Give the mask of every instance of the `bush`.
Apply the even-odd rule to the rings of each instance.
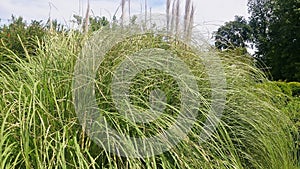
[[[292,91],[289,85],[287,84],[289,83],[278,81],[272,83],[276,84],[279,88],[280,88],[282,93],[286,94],[288,96],[292,96]]]
[[[12,16],[12,21],[9,25],[5,25],[0,28],[0,40],[1,38],[0,47],[0,54],[2,58],[2,60],[8,60],[7,56],[12,54],[10,52],[5,49],[6,48],[21,58],[26,58],[27,54],[31,56],[37,55],[36,54],[36,50],[38,47],[37,39],[41,40],[44,36],[46,33],[46,29],[45,31],[43,24],[42,26],[42,21],[33,21],[29,24],[28,24],[24,21],[22,17],[15,18],[17,17]],[[26,47],[26,51],[24,50]]]
[[[298,82],[289,82],[288,84],[292,92],[292,95],[295,96],[300,96],[300,83]]]

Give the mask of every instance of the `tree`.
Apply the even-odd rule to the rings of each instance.
[[[89,31],[96,31],[105,26],[109,25],[110,22],[109,22],[107,18],[103,16],[104,17],[94,16],[90,16],[89,19]],[[79,27],[83,27],[81,26],[86,22],[85,19],[78,15],[73,15],[73,18],[76,19],[71,22],[73,22],[79,26]]]
[[[109,22],[106,17],[102,16],[104,17],[95,16],[97,17],[90,17],[90,21],[89,30],[92,31],[96,31],[105,26],[109,25]]]
[[[266,64],[269,68],[274,80],[300,81],[300,0],[271,0],[267,1],[259,0],[249,0],[248,7],[251,15],[250,20],[250,25],[254,31],[254,42],[257,48],[256,57],[261,58]]]
[[[62,24],[57,21],[57,19],[51,20],[50,17],[47,21],[47,22],[45,26],[48,30],[58,32],[58,33],[67,32],[70,30],[66,29],[65,25]]]
[[[243,17],[239,16],[235,16],[235,20],[234,21],[226,22],[225,25],[221,26],[215,33],[215,45],[218,49],[222,50],[229,49],[237,48],[238,47],[243,48],[247,47],[246,42],[251,40],[252,31],[246,20]]]
[[[251,14],[249,24],[253,31],[253,38],[252,40],[257,50],[255,54],[256,57],[259,58],[263,57],[268,49],[268,41],[269,37],[268,36],[268,32],[272,18],[273,14],[273,10],[274,6],[273,5],[273,1],[259,0],[249,0],[248,3],[248,12]]]
[[[300,81],[300,0],[291,0],[279,1],[279,0],[275,2],[277,7],[274,11],[274,18],[270,26],[269,39],[270,51],[267,53],[265,58],[267,63],[272,67],[271,71],[274,77],[274,78],[283,80],[294,81]]]

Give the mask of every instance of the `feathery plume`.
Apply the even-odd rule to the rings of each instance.
[[[131,0],[128,0],[128,9],[129,19],[131,15]]]
[[[178,36],[180,24],[180,17],[179,19],[180,15],[180,0],[177,0],[176,7],[176,33]]]
[[[121,3],[122,14],[121,15],[121,25],[123,28],[123,24],[125,16],[125,4],[126,0],[122,0]]]
[[[190,12],[191,8],[191,0],[186,0],[185,9],[184,24],[184,33],[187,34],[187,32],[189,25],[190,14],[191,10]]]
[[[49,26],[51,27],[49,28],[51,33],[53,32],[53,25],[51,15],[52,6],[50,2],[49,3],[50,10],[49,13],[49,23],[50,25]]]
[[[175,19],[176,10],[175,6],[176,4],[176,0],[174,0],[172,6],[172,13],[171,17],[172,15],[171,22],[171,31],[173,34],[175,20],[176,18]]]
[[[147,11],[148,5],[147,7],[148,3],[147,5],[147,0],[145,0],[145,22],[147,19]]]
[[[167,0],[166,8],[167,22],[167,30],[169,30],[170,22],[170,10],[171,0]]]
[[[87,9],[85,18],[84,31],[85,34],[88,33],[89,25],[89,16],[90,8],[90,4],[89,0],[87,0]]]
[[[192,5],[191,10],[189,24],[188,28],[187,35],[188,40],[191,40],[192,32],[194,21],[194,16],[195,10],[194,9],[194,5]]]

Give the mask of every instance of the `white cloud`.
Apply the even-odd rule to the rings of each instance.
[[[215,31],[218,27],[226,22],[233,20],[235,15],[243,16],[247,18],[249,16],[247,12],[247,0],[197,0],[199,1],[194,1],[194,3],[196,7],[195,21],[202,24],[207,26],[207,27],[210,32]]]
[[[24,1],[8,0],[4,0],[1,2],[0,11],[0,18],[3,19],[10,19],[12,14],[13,14],[16,16],[23,16],[24,19],[29,20],[37,19],[38,20],[43,19],[48,16],[47,15],[44,10],[49,5],[42,5],[44,4],[40,2],[34,3],[30,1],[26,2]]]
[[[23,17],[27,20],[48,20],[50,10],[49,3],[52,3],[51,17],[57,19],[62,22],[66,21],[67,22],[71,20],[73,14],[77,14],[83,16],[86,10],[86,0],[1,0],[0,5],[0,19],[9,19],[12,14]],[[195,0],[192,2],[196,5],[195,22],[202,25],[201,29],[206,30],[210,32],[214,31],[225,22],[234,19],[234,15],[248,16],[247,11],[247,0]],[[90,0],[92,12],[97,16],[105,16],[111,19],[119,5],[121,0]],[[151,8],[153,13],[164,13],[165,9],[165,0],[147,0]],[[144,0],[131,0],[131,9],[132,13],[141,13],[144,7]],[[182,1],[181,7],[184,8],[184,1]],[[117,16],[120,17],[120,9]]]

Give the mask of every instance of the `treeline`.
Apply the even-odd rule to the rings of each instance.
[[[221,26],[215,34],[215,46],[221,50],[226,50],[236,48],[241,48],[250,47],[256,51],[254,57],[262,61],[267,65],[264,68],[265,71],[270,71],[273,80],[292,81],[300,81],[300,0],[248,0],[248,10],[251,15],[248,22],[244,17],[236,16],[235,21],[227,22],[222,26]]]
[[[34,20],[29,23],[20,16],[19,17],[11,16],[11,22],[7,24],[2,25],[0,28],[0,60],[2,63],[9,62],[10,59],[6,56],[13,53],[20,58],[26,59],[26,55],[31,56],[36,56],[36,50],[39,44],[43,39],[46,35],[50,35],[52,33],[66,33],[72,30],[65,25],[61,24],[56,20],[49,20],[46,22]],[[95,31],[99,29],[104,26],[108,25],[109,23],[108,19],[104,17],[94,16],[89,18],[89,23],[88,27],[89,31]],[[74,14],[72,22],[75,25],[76,29],[71,31],[76,31],[81,34],[81,28],[86,19]]]
[[[47,32],[46,27],[48,26],[42,24],[42,21],[38,21],[34,20],[29,25],[22,17],[18,17],[12,16],[11,21],[11,23],[7,25],[6,24],[0,27],[0,37],[1,41],[0,46],[0,53],[1,51],[0,60],[3,61],[8,61],[8,58],[6,57],[8,53],[12,52],[16,55],[22,58],[26,57],[26,52],[28,52],[28,55],[33,55],[35,52],[37,45],[38,45],[36,39],[42,39],[42,38]],[[24,48],[25,46],[27,50],[25,53]]]

